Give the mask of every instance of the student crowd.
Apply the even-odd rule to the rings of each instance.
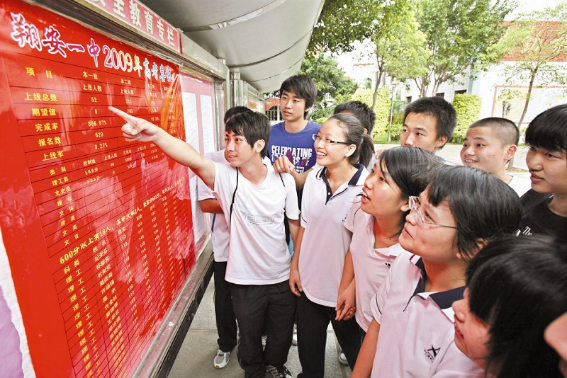
[[[375,115],[366,105],[356,101],[337,105],[334,115],[321,125],[306,119],[318,92],[310,77],[299,75],[288,78],[280,87],[282,122],[271,127],[266,117],[242,107],[230,109],[225,116],[225,150],[201,157],[192,147],[145,120],[111,108],[127,122],[121,129],[128,141],[153,142],[174,160],[191,168],[200,177],[199,200],[203,211],[214,213],[213,228],[215,303],[219,349],[213,361],[216,368],[225,367],[239,335],[238,360],[247,377],[264,377],[266,371],[277,377],[292,377],[285,365],[290,345],[296,340],[303,378],[324,377],[326,331],[330,322],[354,377],[558,377],[567,373],[567,104],[550,108],[533,119],[526,131],[528,179],[506,174],[506,166],[518,148],[519,132],[512,120],[494,117],[482,119],[469,126],[461,152],[462,166],[450,166],[434,154],[450,140],[457,121],[454,108],[442,98],[422,98],[406,106],[400,146],[376,153],[371,136]]]

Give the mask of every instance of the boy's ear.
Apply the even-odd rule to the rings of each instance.
[[[262,139],[260,139],[256,141],[254,145],[254,150],[257,152],[261,152],[265,145],[265,141]]]
[[[410,210],[410,206],[408,201],[407,201],[402,205],[401,210],[401,211],[406,212]]]
[[[504,157],[506,161],[509,161],[515,155],[515,151],[516,153],[518,147],[515,145],[511,145],[507,147],[506,152]]]
[[[442,136],[438,138],[435,145],[436,148],[440,148],[444,146],[447,142],[449,138],[446,136]]]

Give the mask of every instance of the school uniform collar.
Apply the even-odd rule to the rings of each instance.
[[[397,256],[401,254],[404,250],[399,243],[394,244],[388,247],[381,247],[372,249],[376,252],[377,251],[383,255],[386,256]],[[374,229],[370,230],[373,234],[373,230]]]
[[[316,175],[316,179],[322,179],[325,184],[326,188],[326,195],[327,193],[326,203],[333,197],[345,191],[346,189],[336,192],[333,196],[332,192],[331,187],[326,176],[327,168],[328,167],[324,167],[318,171]],[[357,168],[357,172],[352,176],[347,185],[347,186],[351,186],[362,185],[366,177],[362,175],[366,170],[362,164],[359,163],[354,166]]]
[[[418,296],[423,299],[431,298],[449,319],[453,322],[454,320],[454,313],[452,310],[452,306],[453,302],[463,299],[464,291],[466,287],[464,286],[458,287],[447,291],[441,292],[429,293],[425,292],[425,281],[424,277],[426,276],[425,267],[422,258],[414,254],[409,260],[421,271],[421,276],[412,296]]]

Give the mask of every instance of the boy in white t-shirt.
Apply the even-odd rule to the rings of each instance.
[[[267,368],[274,376],[291,378],[291,374],[284,365],[291,343],[296,301],[289,288],[290,257],[285,239],[284,214],[288,217],[292,239],[296,238],[299,225],[299,211],[294,179],[291,175],[277,173],[263,162],[270,133],[270,126],[266,117],[256,112],[237,114],[227,123],[225,133],[225,157],[230,165],[215,162],[202,156],[188,144],[147,121],[114,108],[108,108],[128,122],[121,128],[127,141],[153,142],[174,160],[190,168],[210,187],[214,189],[226,220],[230,227],[229,254],[225,280],[232,283],[231,290],[234,309],[240,330],[240,339],[238,359],[247,377],[263,378]],[[263,352],[261,337],[265,322],[267,326],[267,344]]]
[[[214,303],[216,324],[218,335],[218,349],[213,362],[215,368],[224,368],[229,362],[231,352],[237,344],[237,325],[231,297],[230,283],[225,280],[229,245],[229,227],[223,215],[222,209],[213,192],[202,180],[198,179],[197,184],[197,194],[201,210],[206,213],[212,213],[211,237],[212,241],[214,262],[213,263],[215,298]],[[229,165],[224,155],[226,150],[207,152],[204,156],[216,162]],[[242,106],[236,106],[226,112],[224,118],[225,125],[232,116],[252,110]]]
[[[489,117],[477,121],[470,125],[466,135],[460,155],[463,164],[467,166],[481,169],[496,176],[510,186],[520,197],[531,188],[531,183],[529,179],[510,175],[506,173],[506,166],[517,150],[517,145],[519,141],[519,131],[515,124],[509,119],[496,117]]]

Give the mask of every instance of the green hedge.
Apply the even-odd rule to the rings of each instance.
[[[376,115],[376,119],[373,131],[373,137],[387,130],[388,121],[390,105],[390,93],[388,88],[383,87],[378,90],[377,102],[374,111]],[[371,89],[361,89],[359,88],[352,97],[352,100],[357,100],[366,104],[370,107],[372,106],[373,90]]]
[[[457,115],[457,125],[453,134],[453,141],[457,143],[461,143],[465,137],[467,129],[471,124],[479,119],[481,107],[481,99],[479,95],[462,94],[458,94],[454,96],[453,107],[455,108]]]

